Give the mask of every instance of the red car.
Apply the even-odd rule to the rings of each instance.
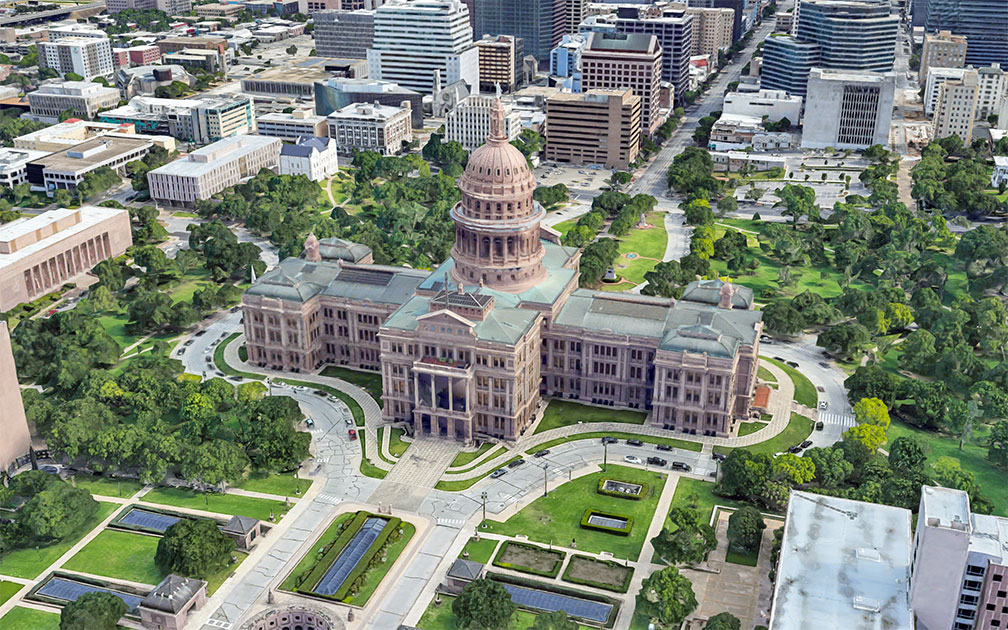
[[[357,434],[355,430],[356,429],[349,429],[349,433],[348,431],[350,441],[351,440],[356,440],[357,438]]]

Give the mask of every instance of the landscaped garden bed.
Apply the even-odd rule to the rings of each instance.
[[[633,569],[617,562],[604,560],[585,556],[576,555],[571,557],[562,577],[564,581],[626,594],[629,588],[633,573]]]
[[[512,601],[521,609],[529,610],[537,613],[564,610],[573,621],[611,628],[617,619],[620,603],[616,599],[554,584],[542,582],[534,579],[491,573],[487,573],[487,578],[500,583],[508,590],[512,597]]]
[[[600,511],[596,509],[590,508],[585,511],[580,523],[581,528],[590,529],[626,536],[630,535],[633,525],[633,517],[631,516]]]
[[[545,549],[535,545],[513,541],[505,541],[501,546],[493,562],[494,566],[531,574],[552,578],[558,575],[566,555],[563,551]]]
[[[643,484],[630,482],[608,477],[603,477],[599,482],[597,489],[598,494],[633,500],[638,500],[648,495],[648,488],[647,484]]]

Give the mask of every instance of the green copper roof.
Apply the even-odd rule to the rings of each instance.
[[[284,260],[274,269],[264,274],[247,290],[247,294],[303,302],[318,294],[391,304],[402,304],[415,294],[417,286],[428,277],[428,272],[402,267],[371,265],[356,267],[344,267],[336,261],[311,262],[300,258],[289,258]]]

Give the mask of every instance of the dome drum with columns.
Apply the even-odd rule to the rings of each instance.
[[[486,143],[473,152],[459,181],[462,199],[449,213],[456,224],[456,241],[451,253],[454,260],[453,279],[460,284],[480,284],[504,291],[519,292],[534,285],[545,277],[547,272],[543,265],[544,249],[540,239],[540,223],[546,213],[533,198],[536,181],[524,155],[508,142],[505,113],[498,99],[491,107],[491,129]]]

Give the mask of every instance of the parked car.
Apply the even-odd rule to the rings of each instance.
[[[325,398],[329,395],[323,390],[314,390],[315,395]]]
[[[647,464],[655,466],[662,467],[666,466],[667,462],[665,459],[658,457],[653,456],[647,458]]]
[[[357,433],[355,429],[349,429],[348,433],[349,439],[353,441],[357,439]]]
[[[491,473],[490,477],[494,479],[496,479],[504,475],[507,471],[503,468],[500,468]]]
[[[787,361],[786,364],[787,365],[793,368],[798,368],[799,366],[800,365],[796,362],[792,361]]]
[[[627,445],[632,446],[638,447],[643,446],[643,442],[641,440],[635,439],[629,439],[626,441]]]
[[[712,459],[716,461],[725,461],[726,457],[727,456],[722,453],[718,453],[714,452],[716,453],[712,453]]]
[[[821,386],[816,386],[816,390],[819,392],[825,392],[825,388]]]
[[[660,443],[656,445],[656,449],[660,451],[672,451],[673,447],[671,445],[663,443]]]
[[[815,429],[821,432],[824,428],[824,422],[822,421],[817,421],[815,425]]]
[[[824,368],[829,369],[831,366],[826,362],[819,362],[819,365]]]
[[[549,454],[550,454],[550,450],[548,449],[544,449],[537,451],[534,453],[534,457],[539,458],[544,457]]]
[[[818,408],[824,410],[828,409],[828,401],[822,400],[823,401],[819,401]]]
[[[352,418],[348,416],[348,417],[345,418],[345,424],[349,426],[353,424]]]
[[[785,362],[785,358],[784,360],[783,357],[778,356],[774,356],[773,359],[774,359],[781,362]]]
[[[800,445],[801,449],[805,449],[809,447],[813,444],[812,440],[804,440]]]
[[[628,455],[624,457],[624,461],[628,463],[639,465],[643,464],[642,458],[632,455]]]
[[[671,469],[678,471],[689,472],[693,469],[689,465],[683,462],[674,461],[671,465]]]
[[[619,441],[615,438],[607,436],[602,438],[602,443],[605,444],[614,444],[618,442]]]
[[[794,454],[799,454],[803,450],[801,444],[790,447],[787,452]]]
[[[193,335],[196,337],[198,337],[203,335],[206,334],[206,330],[200,330]]]
[[[525,460],[521,458],[519,458],[507,464],[508,468],[515,468],[520,466],[524,464]]]

